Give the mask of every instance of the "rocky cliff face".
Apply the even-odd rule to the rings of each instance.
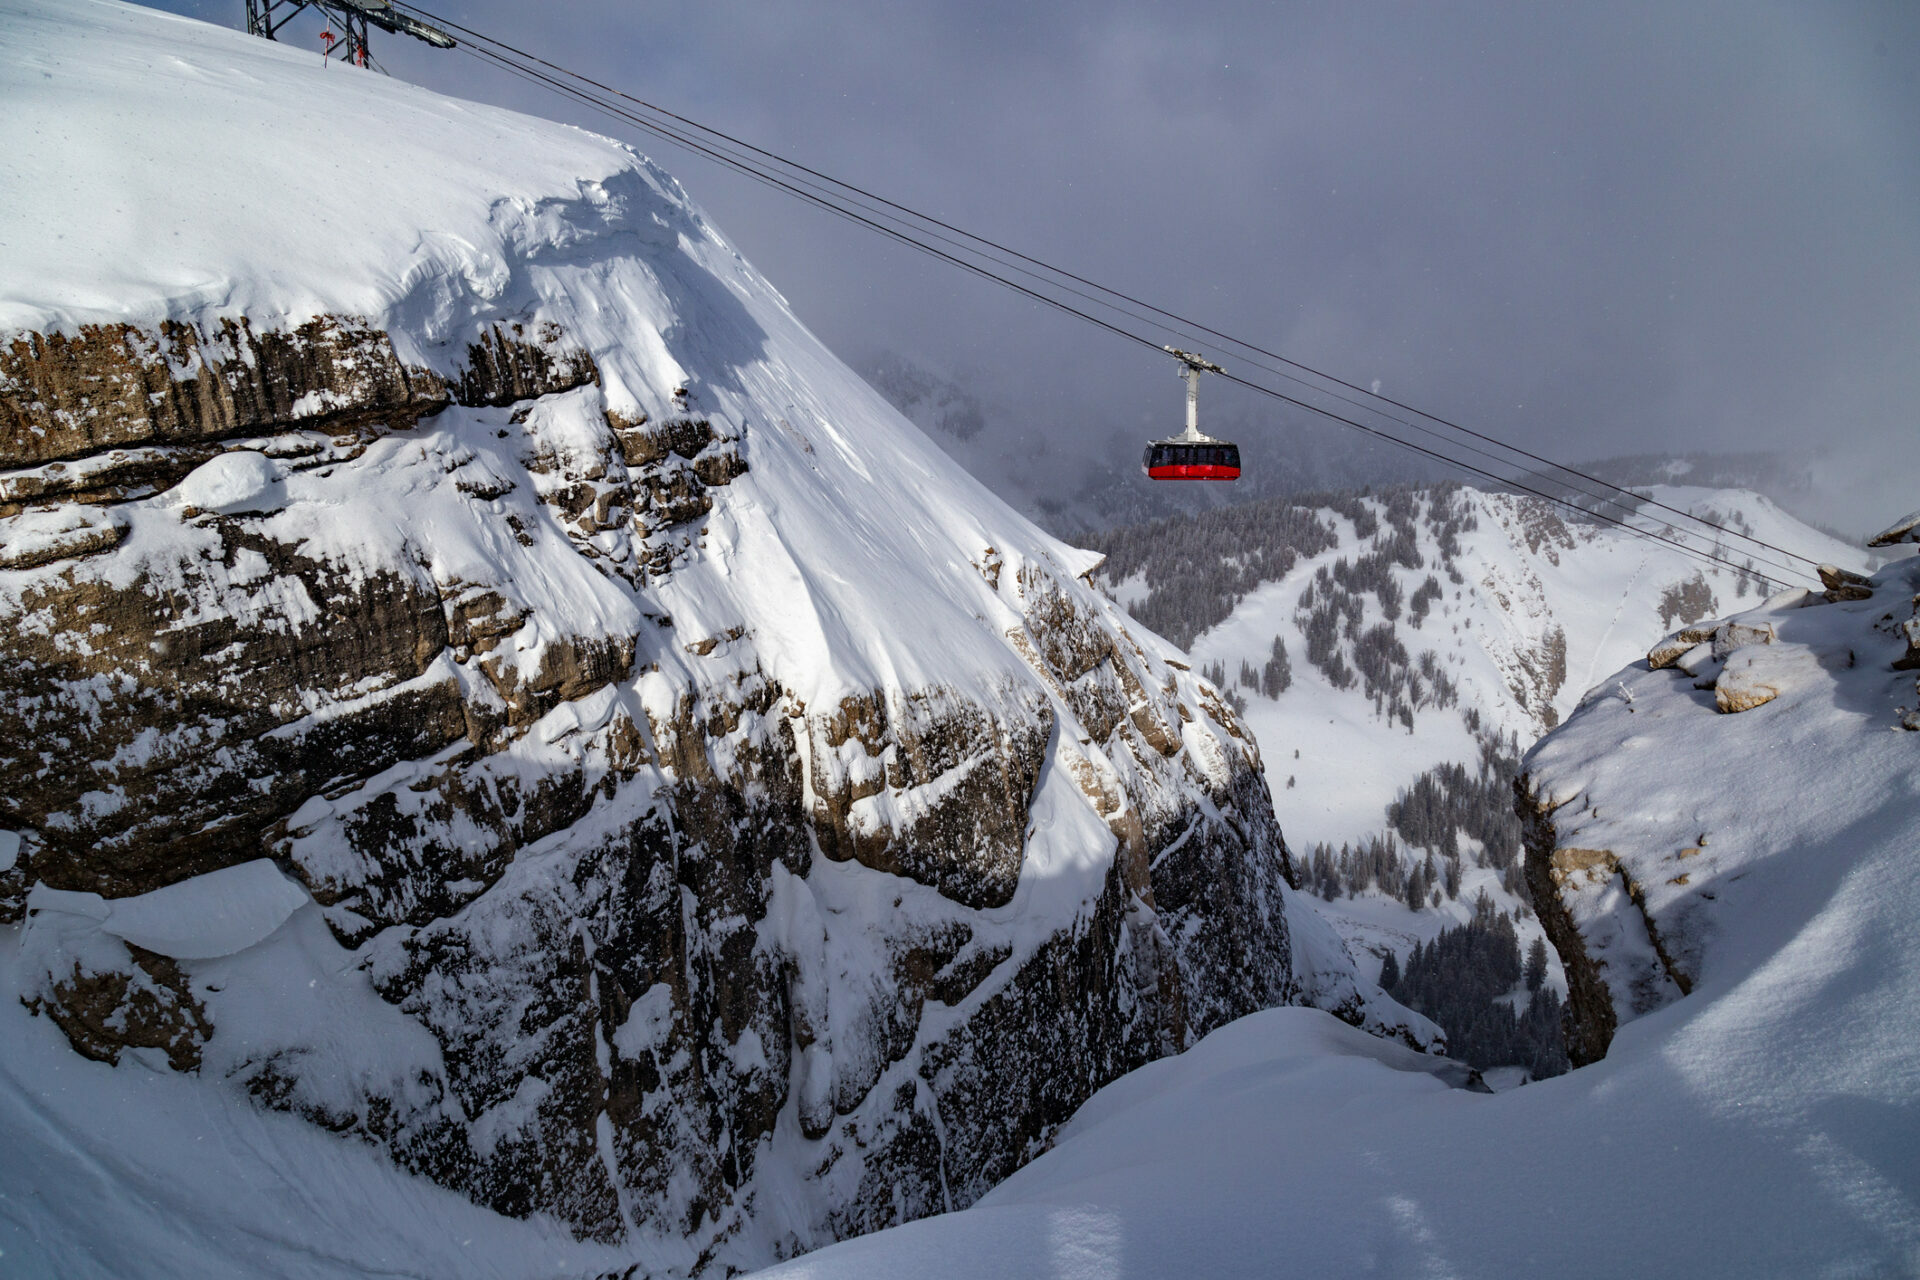
[[[397,1162],[509,1214],[548,1213],[666,1273],[763,1262],[830,1239],[966,1203],[1041,1149],[1082,1099],[1111,1078],[1256,1007],[1302,1001],[1424,1045],[1433,1030],[1356,980],[1336,941],[1289,921],[1288,859],[1251,739],[1212,689],[1084,582],[1094,560],[1051,541],[979,490],[831,358],[660,172],[610,143],[356,79],[345,89],[252,42],[224,53],[316,110],[377,115],[405,193],[327,184],[277,211],[282,220],[355,212],[353,239],[314,252],[326,271],[248,259],[253,241],[204,249],[256,304],[240,312],[115,277],[131,295],[114,322],[72,300],[106,286],[17,274],[0,355],[0,925],[36,974],[28,999],[89,1056],[189,1071],[388,1151]],[[250,112],[183,71],[141,84],[161,133],[173,112],[246,122]],[[96,163],[123,166],[144,140],[116,135]],[[232,165],[234,139],[178,164]],[[485,152],[484,182],[444,157]]]
[[[1569,1054],[1577,1065],[1604,1057],[1619,1027],[1664,1008],[1747,958],[1740,949],[1785,927],[1778,923],[1826,893],[1805,851],[1831,845],[1864,816],[1853,797],[1875,794],[1876,782],[1913,778],[1913,735],[1880,731],[1920,728],[1911,637],[1920,611],[1920,559],[1898,560],[1871,577],[1822,565],[1823,592],[1790,591],[1747,613],[1683,628],[1652,646],[1645,661],[1591,692],[1565,727],[1543,739],[1528,756],[1516,791],[1526,831],[1528,881],[1543,922],[1563,961],[1569,984]]]
[[[6,649],[0,758],[12,779],[5,815],[20,841],[0,912],[20,921],[45,978],[36,1001],[92,1057],[156,1045],[175,1069],[216,1068],[262,1100],[389,1146],[398,1160],[508,1212],[548,1211],[606,1239],[635,1230],[716,1250],[753,1221],[762,1165],[805,1147],[819,1218],[776,1227],[775,1251],[965,1203],[1026,1159],[1095,1087],[1245,1011],[1311,996],[1296,976],[1283,906],[1288,861],[1251,743],[1213,691],[1145,644],[1059,560],[982,546],[970,571],[1012,622],[1003,639],[1019,664],[982,689],[891,683],[812,706],[767,669],[760,649],[780,622],[749,617],[717,633],[675,623],[655,592],[708,554],[701,529],[752,471],[752,434],[725,435],[708,420],[610,415],[596,383],[415,418],[374,380],[310,387],[333,408],[317,427],[257,435],[266,422],[227,420],[222,444],[142,447],[217,451],[170,486],[158,470],[134,490],[48,493],[4,520],[10,550],[51,519],[83,518],[119,536],[101,545],[44,547],[0,582]],[[391,1012],[429,1033],[410,1063],[354,1062],[345,1090],[304,1032],[263,1035],[206,962],[86,934],[80,900],[133,898],[266,858],[309,891],[329,929],[307,947],[370,985]],[[1079,906],[1038,927],[1016,899],[1049,891],[1030,854],[1070,861]],[[15,400],[86,439],[143,440],[109,405],[65,414]],[[108,380],[38,334],[14,349],[51,351],[80,386]],[[9,439],[12,464],[35,461],[31,429]]]

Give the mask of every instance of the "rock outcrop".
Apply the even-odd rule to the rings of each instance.
[[[1495,661],[1514,701],[1538,732],[1554,727],[1560,716],[1554,704],[1567,680],[1567,635],[1554,617],[1538,574],[1521,562],[1509,565],[1485,563],[1478,587],[1484,596],[1495,603],[1505,618],[1501,635],[1481,640],[1489,656]],[[1562,555],[1593,537],[1592,529],[1566,523],[1550,504],[1536,499],[1502,495],[1482,500],[1482,511],[1511,545],[1558,566]]]
[[[1879,548],[1893,546],[1903,542],[1920,542],[1920,511],[1914,511],[1903,517],[1870,539],[1868,543],[1868,547]]]
[[[1862,715],[1901,728],[1913,717],[1911,680],[1898,673],[1909,663],[1914,592],[1920,588],[1920,560],[1908,559],[1870,576],[1823,571],[1826,592],[1788,591],[1748,614],[1680,629],[1651,648],[1645,664],[1597,687],[1562,728],[1548,735],[1527,755],[1516,801],[1526,829],[1526,873],[1534,901],[1568,975],[1568,1054],[1577,1065],[1602,1058],[1619,1027],[1679,1000],[1714,975],[1715,955],[1736,919],[1773,909],[1752,899],[1751,876],[1762,865],[1831,839],[1848,820],[1844,787],[1828,787],[1834,771],[1899,765],[1899,761],[1853,760]],[[1782,776],[1807,780],[1782,791]]]
[[[405,367],[394,354],[388,335],[363,321],[324,315],[285,330],[255,331],[247,318],[223,319],[216,327],[167,320],[151,330],[128,324],[81,326],[76,334],[16,332],[0,350],[0,455],[13,467],[78,460],[128,446],[190,445],[310,423],[317,426],[370,419],[409,420],[440,409],[450,401],[445,383],[428,369]],[[10,494],[37,483],[48,496],[59,492],[58,481],[45,472],[9,479]]]
[[[1745,711],[1772,701],[1794,682],[1806,676],[1810,659],[1797,648],[1773,647],[1777,632],[1771,623],[1752,625],[1730,621],[1683,628],[1655,644],[1648,652],[1646,661],[1648,670],[1675,668],[1694,679],[1696,688],[1713,690],[1716,709],[1726,714]],[[1820,598],[1829,601],[1866,599],[1871,590],[1850,588],[1844,593],[1829,592]],[[1779,603],[1786,604],[1813,598],[1802,591]]]

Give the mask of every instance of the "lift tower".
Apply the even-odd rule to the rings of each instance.
[[[454,48],[457,42],[445,32],[396,10],[390,0],[246,0],[248,33],[273,40],[291,19],[309,8],[319,11],[326,19],[330,31],[338,30],[345,59],[357,66],[367,67],[371,62],[368,38],[370,26],[392,33],[408,35],[439,48]]]

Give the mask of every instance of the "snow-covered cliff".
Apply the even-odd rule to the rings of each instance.
[[[1034,1154],[1099,1085],[1259,1006],[1311,1001],[1377,1031],[1429,1044],[1433,1030],[1357,978],[1338,939],[1285,888],[1288,860],[1251,737],[1211,688],[1083,580],[1096,558],[1057,543],[993,499],[823,349],[663,171],[606,139],[437,96],[255,39],[104,0],[0,0],[8,142],[0,191],[0,940],[17,995],[101,1063],[159,1066],[373,1144],[398,1164],[510,1215],[547,1214],[652,1272],[750,1264],[970,1200]],[[12,1066],[9,1150],[89,1151],[85,1108],[43,1127],[33,1071]],[[25,1230],[37,1248],[114,1270],[56,1214]]]
[[[1545,739],[1527,756],[1521,788],[1528,833],[1527,873],[1545,924],[1565,963],[1570,989],[1570,1048],[1576,1062],[1599,1059],[1623,1025],[1665,1007],[1701,986],[1725,988],[1763,962],[1783,973],[1802,963],[1820,969],[1852,957],[1859,920],[1827,918],[1832,906],[1919,852],[1920,747],[1920,688],[1920,557],[1896,560],[1871,577],[1832,567],[1820,570],[1827,590],[1783,592],[1756,609],[1683,628],[1650,648],[1645,659],[1590,692],[1563,729]]]

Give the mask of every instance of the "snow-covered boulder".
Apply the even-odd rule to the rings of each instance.
[[[1658,642],[1647,653],[1646,661],[1649,669],[1660,669],[1676,665],[1701,646],[1707,644],[1709,655],[1713,630],[1711,626],[1690,626],[1682,628]]]
[[[1920,542],[1920,509],[1908,514],[1892,524],[1871,539],[1867,545],[1873,547],[1882,547],[1895,545],[1904,542]]]
[[[1819,564],[1817,571],[1829,602],[1863,599],[1871,594],[1871,582],[1865,575],[1829,564]]]
[[[1818,668],[1804,648],[1768,645],[1746,647],[1730,652],[1713,684],[1716,708],[1721,712],[1732,713],[1748,710],[1771,701],[1796,684],[1811,677]]]
[[[1337,938],[1300,921],[1255,743],[1214,691],[1084,581],[1097,559],[1051,540],[984,491],[826,352],[663,171],[609,140],[437,96],[246,37],[106,0],[0,0],[10,183],[0,206],[0,520],[0,668],[1,945],[21,948],[24,995],[98,1058],[144,1053],[383,1148],[398,1162],[508,1214],[550,1213],[584,1236],[623,1243],[646,1269],[740,1266],[968,1201],[1027,1160],[1100,1084],[1257,1007],[1316,1001],[1358,1025],[1428,1047],[1436,1032],[1358,978]],[[208,911],[217,903],[266,932],[218,955],[188,921],[117,933],[115,921]],[[236,901],[224,876],[277,866]]]
[[[223,515],[262,513],[278,509],[286,501],[281,469],[262,453],[244,449],[235,449],[215,457],[188,474],[174,489],[173,496],[185,507],[195,512],[205,511]]]

